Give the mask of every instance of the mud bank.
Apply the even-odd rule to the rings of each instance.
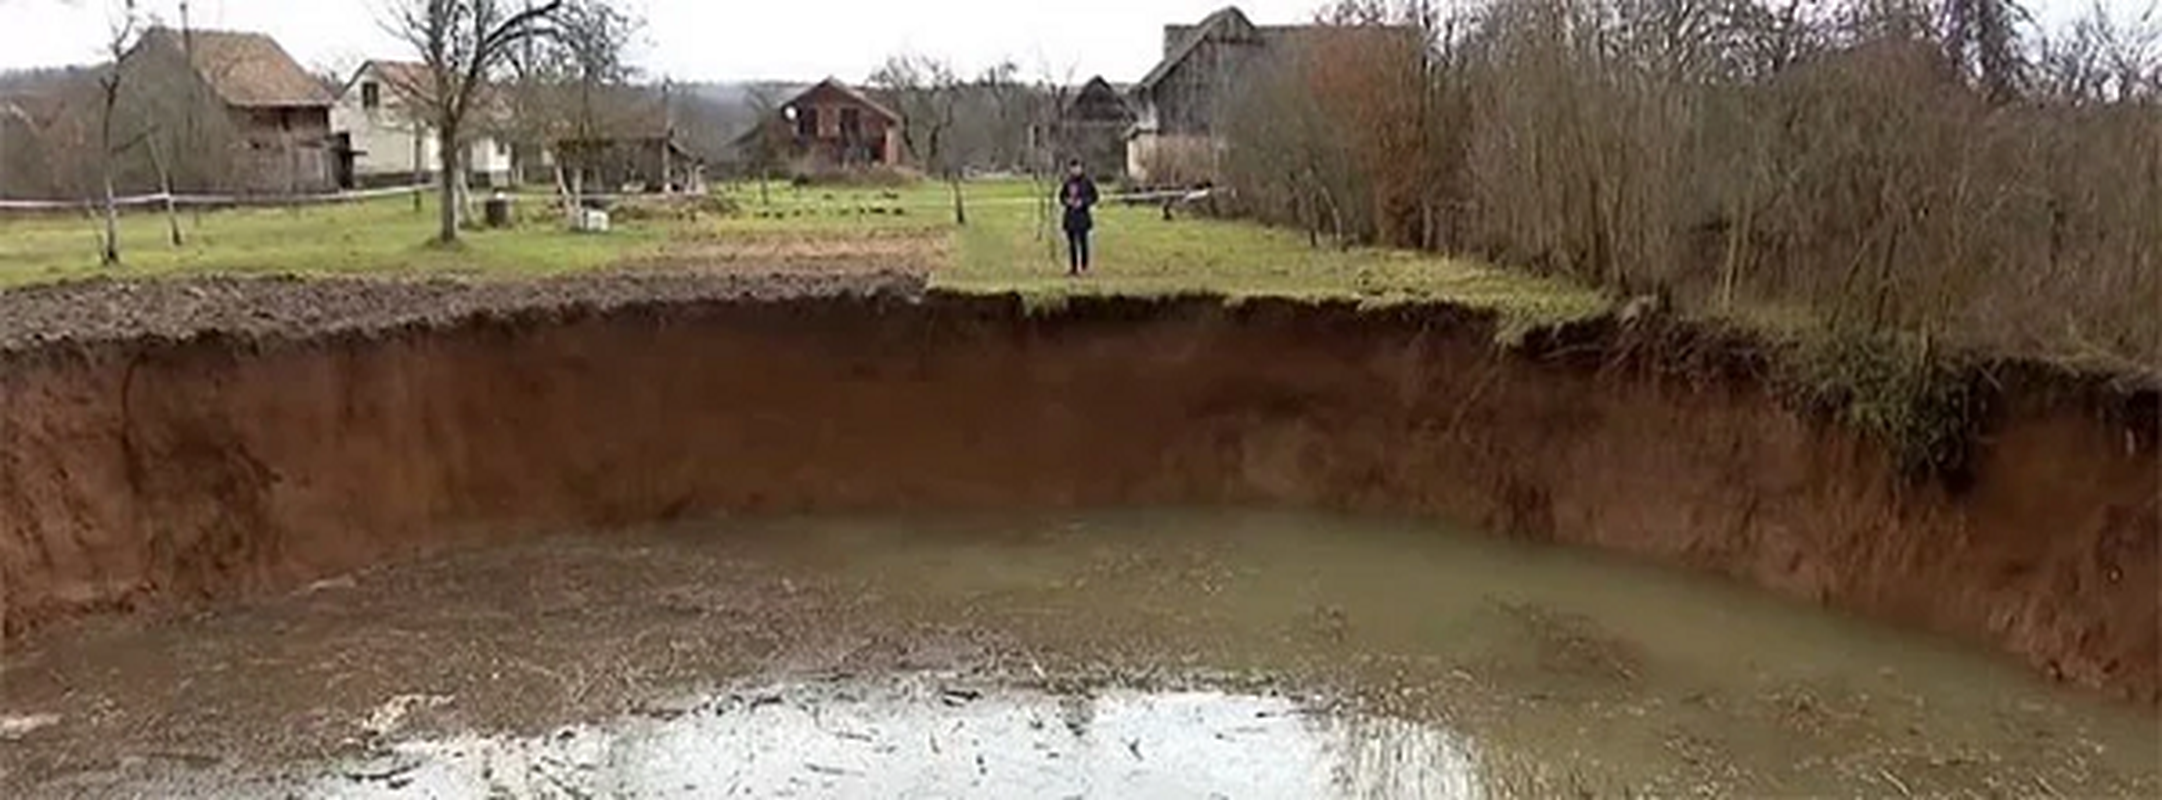
[[[272,335],[113,338],[23,345],[0,356],[0,565],[10,637],[98,611],[171,610],[273,590],[432,549],[523,535],[729,514],[1063,508],[1185,504],[1278,505],[1431,515],[1525,539],[1591,546],[1726,575],[1825,604],[1997,646],[2056,678],[2152,704],[2162,692],[2156,401],[2030,370],[2006,370],[1990,396],[1969,479],[1956,489],[1902,478],[1883,449],[1781,403],[1747,345],[1671,330],[1647,334],[1596,324],[1497,350],[1489,318],[1445,307],[1374,310],[1280,302],[1098,300],[1031,314],[1014,299],[878,291],[714,296],[553,307]]]

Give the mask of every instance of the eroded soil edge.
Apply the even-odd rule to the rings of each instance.
[[[1881,447],[1789,409],[1743,344],[1673,330],[1649,333],[1596,324],[1497,350],[1489,318],[1445,307],[1363,310],[1346,305],[1198,300],[1079,300],[1057,312],[1030,313],[1015,299],[922,293],[874,282],[755,292],[742,286],[487,305],[403,299],[339,325],[264,324],[239,333],[192,333],[187,319],[139,336],[102,334],[10,343],[0,356],[0,570],[10,637],[93,612],[176,609],[271,590],[456,543],[716,514],[1266,503],[1440,516],[1511,536],[1604,548],[1736,577],[1799,597],[1999,646],[2055,677],[2152,705],[2161,680],[2156,433],[2152,399],[2038,371],[2009,369],[1992,389],[1968,480],[1956,489],[1900,476]]]

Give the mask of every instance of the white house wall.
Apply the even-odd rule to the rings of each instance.
[[[371,71],[365,70],[348,85],[331,110],[331,127],[333,134],[347,134],[355,154],[354,175],[366,183],[387,183],[421,172],[431,176],[438,170],[440,148],[431,126],[419,125],[418,148],[414,123],[396,101],[388,84],[382,84],[380,105],[373,110],[363,107],[363,84],[379,80]],[[482,137],[468,144],[467,170],[485,183],[508,184],[513,169],[510,149],[491,137]]]

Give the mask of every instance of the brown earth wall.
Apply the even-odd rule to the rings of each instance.
[[[1749,345],[1676,329],[1633,333],[1602,322],[1497,349],[1489,319],[1445,307],[1386,310],[1276,302],[1100,300],[1032,314],[1011,298],[921,296],[719,299],[544,310],[368,331],[49,343],[0,354],[0,592],[11,637],[99,611],[174,611],[276,590],[379,562],[528,532],[610,528],[691,515],[1209,504],[1277,504],[1432,515],[1512,537],[1594,547],[1729,576],[1804,599],[2001,648],[2055,677],[2152,705],[2159,695],[2158,468],[2154,396],[2035,370],[2007,367],[1989,387],[1971,475],[1955,487],[1899,476],[1881,447],[1782,403]]]

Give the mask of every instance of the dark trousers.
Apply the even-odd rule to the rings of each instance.
[[[1069,271],[1076,273],[1089,270],[1091,265],[1090,250],[1090,229],[1083,227],[1067,227],[1066,233],[1069,255]]]

